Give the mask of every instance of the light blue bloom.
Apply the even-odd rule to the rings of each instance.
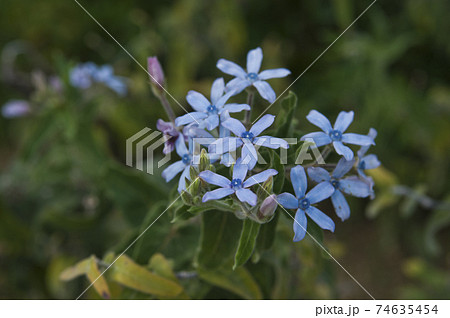
[[[332,143],[337,153],[344,156],[346,160],[352,160],[354,156],[353,151],[348,147],[343,144],[344,143],[366,146],[375,144],[371,137],[363,135],[351,133],[344,133],[353,120],[354,115],[353,111],[348,112],[340,111],[333,128],[327,118],[316,110],[312,110],[307,116],[307,120],[324,131],[322,132],[316,132],[310,133],[302,137],[300,140],[313,139],[317,147],[318,147]]]
[[[333,172],[330,175],[328,171],[320,167],[314,167],[308,168],[308,176],[314,181],[320,183],[326,182],[333,186],[334,192],[331,197],[331,200],[337,215],[343,222],[350,217],[350,208],[343,194],[344,193],[357,197],[366,197],[370,195],[371,191],[369,185],[356,177],[351,177],[343,178],[344,175],[350,171],[354,164],[354,160],[347,161],[345,158],[341,158]]]
[[[72,86],[83,89],[86,89],[92,86],[93,82],[93,75],[97,68],[95,64],[91,62],[88,62],[83,64],[79,64],[70,70],[69,77],[70,82]]]
[[[22,117],[27,115],[31,112],[31,108],[29,103],[25,100],[10,100],[2,106],[2,108],[1,112],[3,117],[8,118],[13,118]]]
[[[281,147],[287,149],[289,146],[285,140],[269,136],[259,136],[264,130],[271,126],[274,121],[275,116],[267,114],[260,118],[248,131],[239,120],[232,118],[227,119],[221,125],[235,134],[236,137],[229,137],[221,138],[217,140],[209,146],[209,152],[219,154],[236,151],[235,150],[243,145],[241,156],[243,160],[243,164],[248,164],[249,169],[253,169],[257,162],[258,155],[254,145],[268,147],[273,149],[277,149]]]
[[[178,193],[186,189],[185,179],[190,180],[190,176],[189,172],[190,170],[190,166],[193,165],[193,161],[192,148],[188,150],[185,144],[184,137],[181,133],[176,141],[175,146],[176,151],[181,160],[176,162],[172,164],[168,167],[162,172],[162,177],[168,182],[174,178],[178,173],[182,172],[178,185]]]
[[[176,125],[180,126],[195,122],[199,125],[199,128],[205,128],[211,130],[219,126],[219,117],[223,111],[227,111],[231,113],[238,112],[245,110],[250,110],[250,106],[245,104],[225,104],[230,97],[233,96],[233,92],[229,92],[224,95],[225,85],[223,78],[215,80],[211,89],[211,102],[205,96],[198,92],[194,91],[189,91],[187,95],[186,99],[195,111],[179,117],[175,120]]]
[[[271,176],[278,174],[277,170],[269,169],[249,177],[244,181],[248,171],[248,166],[244,164],[241,164],[241,159],[238,159],[233,169],[233,175],[231,181],[227,178],[208,170],[200,172],[199,176],[206,182],[219,186],[221,188],[205,193],[202,199],[202,202],[206,202],[210,200],[217,200],[235,193],[238,199],[242,202],[246,202],[252,206],[255,206],[257,202],[257,196],[248,188],[256,184],[264,182]]]
[[[294,233],[295,233],[293,241],[297,242],[301,240],[305,237],[307,226],[307,215],[317,224],[323,229],[326,229],[334,232],[335,226],[333,220],[318,209],[311,205],[326,199],[332,195],[334,191],[334,187],[328,182],[322,182],[317,185],[306,194],[307,184],[306,172],[302,166],[299,165],[291,169],[290,175],[295,194],[295,196],[289,193],[283,193],[277,196],[277,200],[281,205],[287,209],[296,209],[295,220],[293,226]]]
[[[273,89],[265,80],[273,78],[281,78],[290,74],[290,71],[284,68],[272,69],[259,72],[263,56],[262,49],[259,47],[248,52],[247,59],[247,71],[238,65],[230,61],[221,58],[217,63],[217,67],[223,72],[237,77],[228,83],[227,82],[226,91],[234,91],[236,95],[249,86],[254,86],[262,97],[272,103],[276,100],[276,95]]]
[[[366,155],[367,152],[370,147],[370,145],[368,146],[362,146],[358,152],[357,153],[358,160],[357,165],[357,170],[359,175],[364,178],[368,178],[368,177],[364,172],[364,170],[367,170],[374,169],[381,165],[381,164],[376,155],[372,154]],[[374,128],[370,128],[368,135],[368,136],[374,140],[377,136],[377,132]]]

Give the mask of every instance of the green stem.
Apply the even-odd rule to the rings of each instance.
[[[251,117],[253,105],[254,99],[254,92],[252,91],[248,91],[247,100],[247,106],[248,104],[250,106],[250,110],[246,111],[244,121],[244,125],[249,125],[251,122]]]
[[[176,118],[171,106],[166,97],[165,94],[161,94],[159,100],[160,98],[160,101],[171,122],[175,125],[175,118]]]

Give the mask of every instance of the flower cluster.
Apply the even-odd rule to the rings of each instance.
[[[332,219],[314,205],[330,197],[338,217],[344,222],[350,215],[350,208],[343,194],[359,197],[373,196],[373,181],[364,171],[375,168],[380,164],[375,155],[365,155],[369,148],[374,142],[376,131],[372,128],[368,135],[363,135],[345,132],[353,120],[354,112],[340,112],[333,127],[325,116],[313,109],[306,118],[324,131],[305,134],[300,140],[313,142],[314,147],[326,146],[322,154],[328,153],[333,148],[341,158],[337,164],[327,166],[335,169],[329,171],[315,163],[304,167],[300,165],[286,167],[295,194],[286,192],[279,194],[273,193],[273,178],[280,173],[271,166],[265,170],[258,167],[258,148],[263,147],[270,149],[289,148],[289,144],[284,139],[263,134],[275,122],[275,116],[267,114],[251,125],[250,120],[254,93],[258,92],[263,99],[270,103],[276,101],[276,94],[266,79],[286,77],[290,72],[283,68],[260,71],[263,55],[261,48],[256,48],[248,53],[246,70],[232,62],[220,58],[216,66],[225,73],[234,76],[227,84],[223,78],[216,79],[212,85],[209,99],[198,91],[189,91],[186,97],[187,103],[195,110],[176,118],[167,110],[171,122],[159,120],[157,126],[166,138],[164,153],[168,154],[175,149],[180,159],[168,167],[161,173],[167,183],[181,173],[178,183],[178,190],[186,204],[195,206],[210,205],[233,212],[240,218],[249,218],[260,223],[270,222],[278,204],[285,209],[295,209],[294,226],[294,241],[301,241],[307,232],[307,216],[323,229],[334,231],[335,225]],[[163,88],[165,81],[162,69],[156,58],[149,58],[149,72],[152,78],[152,85]],[[247,103],[229,102],[246,89],[248,95]],[[362,146],[355,157],[352,149],[345,144]],[[230,179],[223,175],[224,167],[231,167]],[[318,183],[308,191],[307,173],[312,182]],[[245,120],[240,120],[233,116],[245,111]],[[168,107],[163,95],[158,95],[164,107]],[[352,169],[356,171],[356,175],[346,176]],[[200,154],[196,153],[195,149],[202,149]],[[208,141],[197,142],[200,138]]]

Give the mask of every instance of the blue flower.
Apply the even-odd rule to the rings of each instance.
[[[2,106],[2,108],[1,112],[4,118],[13,118],[22,117],[27,115],[31,112],[31,108],[29,103],[25,100],[10,100]]]
[[[328,182],[321,182],[307,193],[306,194],[307,184],[307,180],[304,168],[299,165],[291,169],[290,175],[295,194],[295,196],[289,193],[283,193],[277,196],[277,199],[280,204],[287,209],[296,209],[295,220],[293,226],[294,233],[295,233],[293,241],[297,242],[301,240],[305,237],[307,225],[307,221],[306,214],[323,229],[326,229],[334,232],[335,225],[331,218],[326,215],[321,211],[311,205],[326,199],[332,195],[334,191],[334,187]]]
[[[344,156],[346,160],[352,160],[354,156],[353,151],[348,147],[343,144],[344,143],[366,146],[375,144],[371,137],[363,135],[351,133],[344,133],[353,120],[354,115],[353,111],[347,112],[340,112],[333,127],[331,125],[327,118],[316,110],[311,110],[307,117],[310,122],[323,130],[323,132],[318,132],[310,133],[302,137],[300,140],[313,139],[317,147],[318,147],[332,143],[337,153]]]
[[[175,122],[177,126],[188,124],[193,122],[197,122],[200,128],[206,127],[209,131],[219,126],[219,117],[223,111],[227,110],[229,112],[239,112],[243,110],[250,110],[250,106],[245,104],[225,104],[230,97],[235,93],[229,92],[224,95],[225,86],[223,78],[220,78],[215,80],[211,89],[211,103],[206,97],[200,93],[195,91],[189,91],[186,98],[188,102],[196,111],[189,113],[177,118]]]
[[[281,78],[290,74],[290,71],[284,68],[266,70],[259,73],[260,68],[263,56],[262,50],[259,47],[248,52],[247,59],[247,71],[238,65],[230,61],[221,58],[217,63],[217,67],[224,73],[236,76],[236,78],[227,83],[226,91],[234,91],[236,95],[249,86],[255,86],[262,97],[272,103],[276,100],[276,95],[273,89],[265,80],[273,78]]]
[[[267,136],[258,136],[266,129],[273,124],[275,116],[267,114],[258,120],[248,131],[240,121],[233,118],[230,118],[222,122],[222,126],[228,129],[236,135],[236,137],[229,137],[221,138],[217,140],[209,146],[209,152],[219,154],[234,151],[239,147],[243,145],[241,156],[243,160],[242,162],[249,165],[249,169],[253,169],[257,162],[258,155],[254,145],[268,147],[273,149],[277,149],[281,147],[286,149],[290,146],[284,139]]]
[[[162,172],[162,177],[168,182],[173,179],[176,175],[182,171],[181,178],[180,176],[178,187],[178,193],[186,189],[185,180],[186,179],[190,180],[190,173],[189,175],[190,166],[193,165],[193,160],[192,149],[188,150],[185,144],[184,137],[181,133],[176,141],[175,147],[177,153],[181,160],[176,162],[172,164],[168,167]]]
[[[371,191],[369,185],[365,182],[353,176],[352,177],[342,178],[346,173],[348,173],[354,164],[354,160],[347,161],[345,158],[341,158],[331,175],[324,169],[320,167],[314,167],[308,168],[309,177],[314,181],[320,183],[326,182],[333,186],[334,192],[331,197],[331,200],[337,215],[343,222],[350,217],[350,208],[343,194],[344,193],[357,197],[366,197],[370,195]]]
[[[376,155],[374,154],[365,155],[370,147],[370,145],[368,146],[362,146],[358,152],[357,153],[358,160],[357,165],[357,171],[359,175],[363,178],[368,179],[369,177],[363,172],[366,170],[374,169],[378,167],[381,164]],[[377,135],[377,131],[373,128],[370,128],[368,135],[370,138],[375,139]]]
[[[252,206],[255,206],[257,202],[257,196],[248,188],[256,184],[264,182],[271,176],[275,176],[278,172],[273,169],[269,169],[249,177],[244,181],[248,171],[248,166],[240,163],[241,159],[238,159],[234,167],[233,172],[232,181],[211,171],[204,171],[199,174],[200,178],[209,183],[219,186],[221,188],[205,193],[202,199],[202,202],[206,202],[210,200],[217,200],[235,193],[238,199],[242,202],[246,202]]]

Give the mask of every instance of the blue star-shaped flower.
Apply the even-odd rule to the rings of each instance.
[[[306,194],[307,184],[306,172],[302,166],[299,165],[291,169],[290,175],[295,194],[295,196],[289,193],[283,193],[277,196],[277,200],[281,205],[287,209],[296,209],[295,220],[293,225],[294,233],[295,233],[293,241],[296,242],[301,240],[305,237],[307,225],[307,221],[306,214],[317,224],[323,229],[326,229],[334,232],[335,226],[333,220],[318,209],[312,205],[326,199],[332,195],[334,191],[334,187],[328,182],[321,182],[307,193]]]
[[[188,102],[196,111],[184,115],[179,117],[175,120],[176,125],[180,126],[196,122],[200,128],[205,128],[211,130],[219,126],[219,117],[223,111],[227,111],[231,113],[238,112],[245,110],[250,110],[250,106],[245,104],[225,104],[227,100],[235,93],[231,92],[224,94],[225,86],[223,78],[215,80],[211,88],[211,102],[205,96],[198,92],[194,91],[189,91],[186,98]]]
[[[372,154],[366,155],[367,152],[371,145],[367,146],[362,146],[357,153],[358,160],[357,163],[357,171],[360,176],[368,181],[373,187],[373,180],[365,174],[365,170],[375,169],[381,164],[376,155]],[[368,136],[374,140],[377,136],[377,132],[374,128],[370,128]]]
[[[247,59],[247,71],[238,65],[230,61],[221,58],[217,63],[217,67],[224,73],[235,76],[237,77],[229,82],[226,87],[226,91],[234,91],[236,95],[247,87],[253,85],[258,91],[262,97],[272,103],[276,100],[276,95],[274,91],[271,87],[265,80],[273,78],[281,78],[290,74],[290,71],[284,68],[266,70],[259,73],[260,68],[263,56],[262,49],[259,47],[248,52]]]
[[[353,151],[348,147],[343,144],[344,143],[366,146],[375,144],[371,137],[363,135],[351,133],[344,133],[353,120],[354,115],[353,111],[347,112],[340,112],[333,127],[327,118],[316,110],[312,110],[307,116],[307,120],[324,131],[322,132],[316,132],[310,133],[302,137],[300,140],[313,139],[317,147],[318,147],[332,143],[337,153],[344,156],[346,160],[352,160],[354,156]]]
[[[326,182],[333,186],[334,192],[331,197],[331,200],[337,215],[343,221],[349,218],[350,214],[350,208],[343,194],[344,193],[357,197],[366,197],[370,195],[370,188],[368,184],[354,176],[345,178],[342,177],[351,170],[354,164],[354,160],[347,161],[345,158],[341,158],[331,175],[324,169],[320,167],[314,167],[308,168],[308,176],[314,181],[320,183]]]

